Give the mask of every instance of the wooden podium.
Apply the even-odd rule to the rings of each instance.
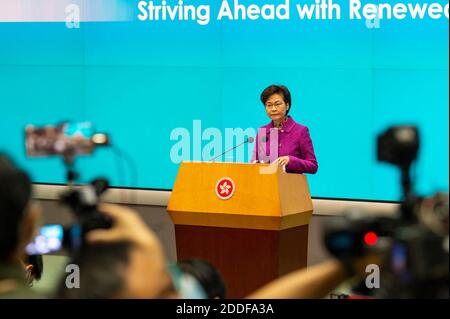
[[[228,290],[228,298],[241,298],[279,276],[307,265],[308,227],[313,208],[306,177],[305,175],[284,173],[275,166],[266,164],[212,163],[204,162],[183,162],[180,167],[167,209],[175,226],[176,243],[178,260],[190,258],[201,258],[209,261],[221,272]]]

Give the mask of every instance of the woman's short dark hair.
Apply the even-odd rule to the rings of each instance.
[[[33,266],[31,273],[33,280],[40,280],[42,276],[43,272],[43,266],[44,268],[43,261],[43,256],[41,255],[32,255],[28,256],[27,261],[28,264]]]
[[[31,181],[28,175],[23,171],[16,167],[14,163],[5,154],[0,154],[0,262],[8,260],[14,252],[19,242],[20,231],[20,225],[24,217],[25,211],[31,198]]]
[[[205,260],[193,258],[180,261],[177,264],[180,269],[185,273],[189,274],[196,278],[203,288],[206,294],[208,299],[216,299],[214,298],[222,299],[226,299],[226,288],[222,277],[219,271],[211,264]]]
[[[291,95],[289,90],[286,86],[282,85],[271,85],[266,88],[263,91],[260,98],[262,103],[265,105],[268,99],[274,94],[278,94],[282,96],[285,103],[289,105],[289,110],[288,108],[286,115],[289,111],[291,106]]]
[[[67,288],[65,276],[60,280],[56,295],[56,299],[110,299],[117,298],[126,286],[125,270],[130,261],[130,253],[132,249],[132,245],[128,242],[124,241],[101,244],[90,244],[83,246],[77,251],[73,255],[69,264],[75,264],[81,269],[80,276],[80,282],[86,284],[81,284],[79,288],[75,289]]]

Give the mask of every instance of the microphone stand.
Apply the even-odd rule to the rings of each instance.
[[[249,143],[253,143],[254,139],[253,137],[248,137],[246,140],[239,144],[223,152],[219,155],[211,159],[210,161],[213,162],[218,158],[221,157],[227,153],[231,151],[244,144]]]

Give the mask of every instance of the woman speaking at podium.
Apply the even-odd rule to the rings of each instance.
[[[318,166],[311,138],[307,127],[296,122],[292,117],[288,115],[291,107],[291,95],[287,87],[280,85],[271,85],[265,89],[261,94],[261,101],[265,107],[266,114],[272,120],[269,124],[261,127],[258,132],[252,158],[252,162],[267,163],[275,163],[284,168],[289,173],[309,173],[314,174],[317,172]]]

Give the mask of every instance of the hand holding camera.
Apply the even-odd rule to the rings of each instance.
[[[129,208],[122,206],[110,204],[100,204],[98,208],[100,212],[111,219],[112,223],[112,227],[108,229],[97,229],[89,232],[86,237],[87,243],[105,243],[125,241],[129,242],[137,247],[146,249],[149,248],[156,248],[160,250],[159,242],[157,238],[149,229],[136,212]]]

